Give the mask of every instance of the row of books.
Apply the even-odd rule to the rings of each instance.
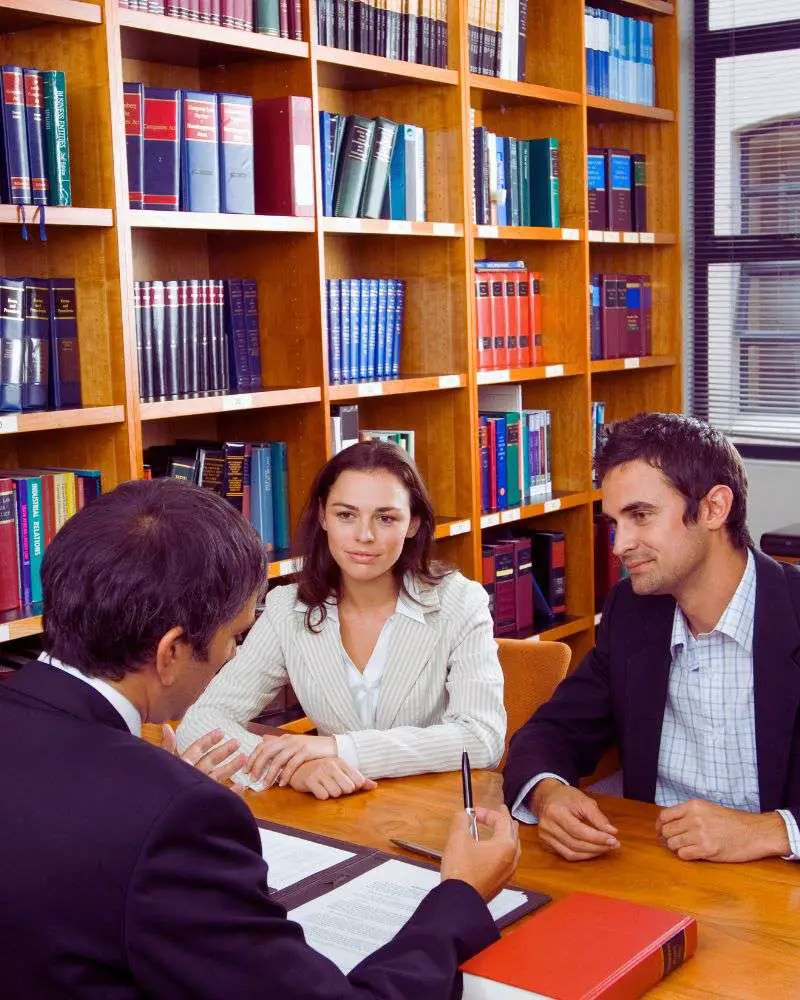
[[[252,524],[259,533],[267,550],[271,552],[288,550],[290,542],[290,524],[288,498],[288,445],[282,441],[258,442],[218,442],[180,439],[174,445],[150,446],[144,453],[146,478],[169,476],[202,486],[222,496]]]
[[[614,553],[615,531],[615,524],[600,512],[596,512],[593,520],[594,544],[594,586],[595,608],[597,612],[601,611],[607,596],[613,586],[628,575],[628,572]]]
[[[496,637],[528,637],[538,628],[551,624],[566,614],[566,587],[565,536],[562,531],[527,531],[516,526],[513,532],[497,536],[482,546],[482,583],[488,594]]]
[[[357,404],[337,405],[331,408],[331,426],[334,455],[362,440],[379,440],[394,444],[408,452],[411,458],[415,458],[415,431],[408,429],[369,429],[359,427],[359,409]]]
[[[340,217],[426,221],[425,159],[425,130],[413,124],[400,124],[384,117],[370,118],[360,115],[345,115],[322,111],[320,117],[321,165],[323,215]]]
[[[41,566],[45,549],[57,532],[74,513],[100,494],[102,487],[100,471],[45,468],[33,469],[0,470],[0,612],[42,602]]]
[[[251,96],[152,87],[136,82],[124,83],[126,146],[130,208],[166,211],[311,216],[314,210],[311,101],[307,97],[292,96],[254,100]]]
[[[446,68],[448,64],[447,23],[447,0],[317,0],[317,31],[319,43],[351,51],[437,67]]]
[[[592,360],[650,356],[652,352],[652,283],[650,275],[630,275],[611,273],[593,273],[590,277],[589,299],[590,305],[590,347]]]
[[[0,193],[4,202],[17,205],[41,205],[70,206],[72,202],[66,84],[65,72],[57,70],[43,70],[4,64],[0,70],[2,81],[0,92],[0,127],[2,131],[0,182]]]
[[[479,387],[479,456],[482,512],[500,511],[546,500],[552,496],[551,454],[552,450],[550,411],[523,408],[522,386],[516,385]]]
[[[484,259],[475,261],[475,282],[474,286],[478,360],[478,370],[487,370],[535,366],[543,363],[542,305],[541,274],[527,270],[524,260],[503,261]]]
[[[252,279],[186,279],[141,281],[134,282],[134,294],[140,397],[144,402],[204,397],[224,394],[258,391],[262,385],[257,283]]]
[[[19,412],[31,410],[75,408],[82,406],[75,278],[16,278],[0,276],[0,412]]]
[[[645,154],[631,152],[625,149],[591,147],[588,151],[588,198],[590,230],[647,231],[647,175]]]
[[[327,279],[325,283],[330,384],[343,384],[399,378],[402,337],[405,308],[406,282],[398,279]]]
[[[591,95],[652,106],[655,102],[654,27],[651,21],[613,13],[591,6],[586,6],[584,16],[587,91]]]
[[[478,225],[560,227],[560,195],[559,140],[553,137],[521,139],[496,135],[482,126],[472,126],[473,181],[473,219]]]
[[[302,40],[302,16],[300,0],[281,1],[277,0],[117,0],[120,7],[197,22],[298,40]]]
[[[525,59],[527,34],[528,0],[468,0],[468,52],[470,72],[523,82],[526,78],[526,63]]]

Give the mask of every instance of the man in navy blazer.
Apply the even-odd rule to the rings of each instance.
[[[611,426],[595,460],[603,491],[603,513],[615,523],[614,552],[630,575],[612,590],[604,607],[595,647],[512,739],[504,776],[505,797],[516,818],[538,823],[542,842],[568,860],[590,859],[619,847],[615,829],[593,799],[575,786],[593,772],[604,750],[616,744],[621,757],[624,796],[662,805],[655,831],[679,858],[737,862],[772,856],[800,860],[800,571],[753,551],[746,523],[747,478],[739,455],[725,437],[698,420],[676,414],[649,413]]]
[[[3,859],[0,877],[0,997],[18,1000],[204,1000],[269,998],[319,1000],[364,997],[451,1000],[458,990],[458,964],[498,937],[486,903],[513,871],[520,846],[508,812],[482,813],[494,836],[473,844],[463,812],[456,818],[442,867],[442,883],[430,893],[397,937],[346,975],[305,943],[301,929],[270,896],[257,828],[244,799],[191,765],[137,737],[142,720],[160,722],[181,715],[233,652],[237,636],[250,626],[267,575],[261,541],[251,526],[216,494],[177,481],[128,482],[84,508],[64,526],[48,548],[42,569],[46,653],[0,687],[0,853]]]

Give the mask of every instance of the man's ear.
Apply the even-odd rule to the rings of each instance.
[[[190,651],[184,637],[184,629],[179,626],[175,626],[162,636],[157,646],[155,660],[156,672],[163,687],[171,687],[177,677],[177,669],[181,663],[185,662],[187,655]]]
[[[724,527],[730,513],[733,502],[733,493],[730,487],[721,483],[711,488],[704,498],[703,502],[705,506],[705,518],[708,528],[712,530],[718,530]]]
[[[420,519],[417,517],[413,517],[410,522],[408,532],[407,530],[406,538],[411,538],[415,537],[419,529],[420,523]]]

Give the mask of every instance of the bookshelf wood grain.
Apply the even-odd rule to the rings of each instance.
[[[143,448],[185,437],[219,440],[285,439],[289,445],[289,508],[293,526],[313,475],[331,451],[330,408],[337,402],[358,402],[362,426],[414,429],[418,461],[437,509],[437,554],[479,580],[482,541],[502,519],[481,514],[478,439],[479,388],[508,382],[521,386],[524,407],[551,409],[554,500],[507,511],[502,521],[566,532],[569,616],[538,636],[567,640],[576,656],[588,649],[594,635],[593,600],[593,509],[599,494],[592,488],[590,401],[605,401],[608,420],[626,417],[644,408],[681,409],[682,399],[679,190],[674,168],[678,160],[678,33],[673,3],[663,0],[608,0],[608,9],[654,19],[657,107],[645,107],[586,95],[583,0],[529,0],[525,83],[469,73],[466,0],[448,4],[448,67],[442,69],[317,46],[313,8],[303,3],[303,42],[118,8],[117,1],[39,0],[0,0],[0,22],[5,62],[63,68],[67,71],[75,208],[47,208],[48,243],[39,244],[33,207],[25,210],[32,239],[21,241],[16,207],[0,205],[0,273],[76,274],[85,410],[22,415],[0,430],[0,464],[100,467],[105,489],[142,474]],[[427,166],[430,222],[418,223],[336,218],[291,218],[132,211],[128,207],[122,80],[269,96],[297,93],[312,99],[316,204],[320,206],[318,111],[379,115],[424,126],[443,140]],[[193,277],[256,277],[259,297],[264,392],[146,404],[139,400],[133,298],[133,281]],[[474,226],[470,112],[498,134],[559,137],[561,149],[561,228]],[[341,386],[329,384],[325,307],[326,278],[401,277],[408,287],[400,379],[374,384]],[[523,258],[530,269],[541,273],[544,365],[488,372],[476,370],[473,262],[488,257]],[[588,274],[602,270],[652,274],[654,299],[653,358],[591,362],[588,341]],[[621,146],[647,154],[649,232],[608,236],[587,230],[586,146]],[[42,627],[38,615],[21,613],[0,626],[0,638],[34,634]],[[270,561],[271,579],[294,572],[291,551]]]
[[[15,618],[8,613],[3,615],[3,620],[0,624],[0,642],[29,637],[39,634],[42,630],[42,618],[40,614],[32,615],[22,609],[19,617]]]

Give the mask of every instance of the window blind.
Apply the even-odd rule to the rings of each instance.
[[[800,444],[800,0],[694,0],[694,110],[693,236],[690,249],[694,326],[692,342],[693,412],[714,424],[740,443]]]

